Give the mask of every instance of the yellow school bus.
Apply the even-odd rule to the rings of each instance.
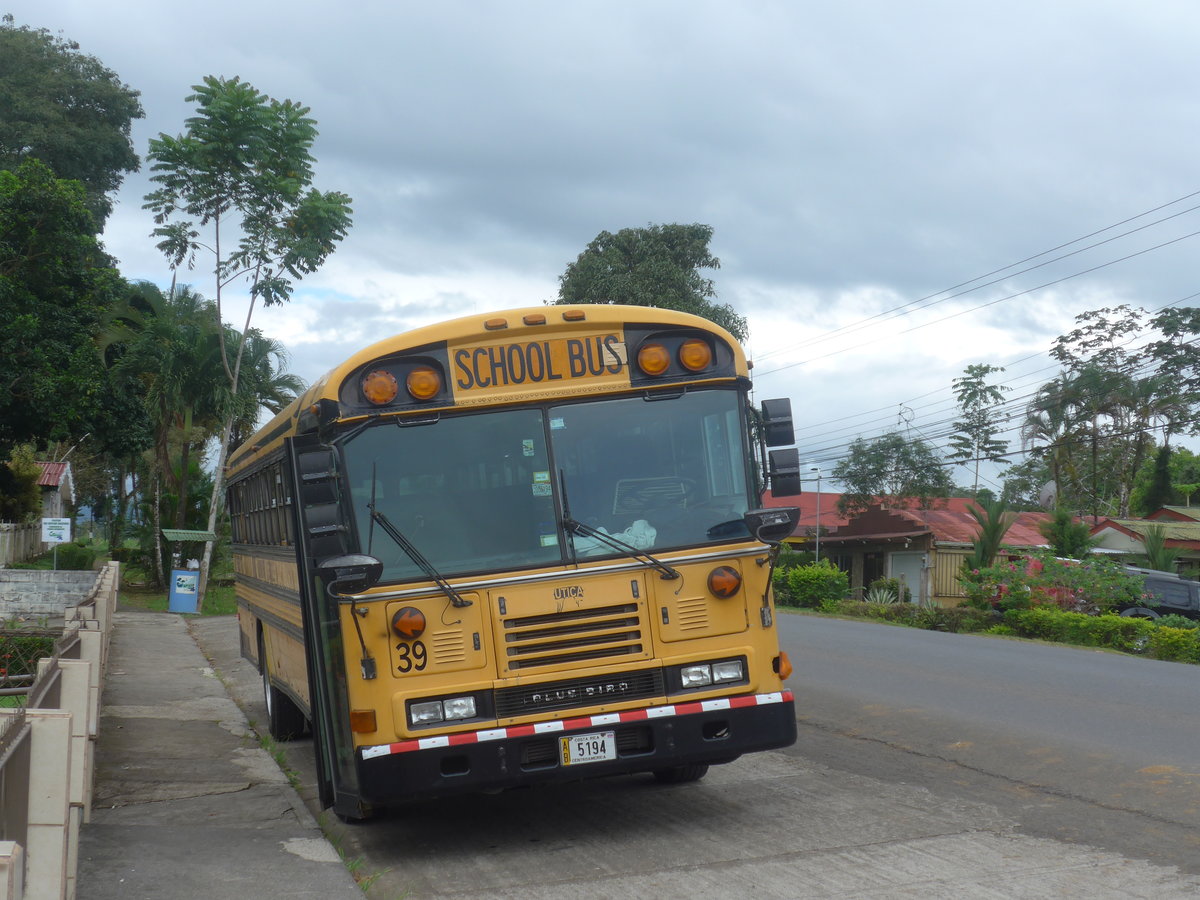
[[[690,781],[746,752],[790,745],[796,733],[792,694],[783,685],[791,667],[779,647],[769,578],[780,541],[795,528],[796,510],[758,508],[767,481],[778,496],[799,492],[795,449],[766,450],[794,442],[787,400],[751,407],[749,369],[742,349],[730,334],[702,318],[663,309],[598,305],[541,307],[472,316],[410,331],[367,347],[327,374],[230,456],[228,488],[242,651],[261,671],[271,734],[280,740],[313,733],[322,803],[349,819],[407,800],[612,774],[650,772],[664,782]]]

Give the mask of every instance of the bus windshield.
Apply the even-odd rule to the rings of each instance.
[[[642,550],[663,550],[747,536],[740,519],[749,507],[748,464],[740,416],[739,392],[710,389],[650,403],[639,397],[589,401],[542,408],[517,408],[443,418],[433,423],[403,427],[384,423],[363,430],[346,441],[344,457],[361,549],[384,562],[383,581],[424,579],[423,570],[370,521],[371,504],[393,523],[443,576],[550,565],[581,558],[617,555],[618,551],[598,538],[565,532],[557,511]]]

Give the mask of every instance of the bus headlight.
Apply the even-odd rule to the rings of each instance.
[[[417,726],[475,718],[477,714],[476,698],[472,695],[468,695],[440,700],[416,702],[410,704],[408,713],[410,725]]]
[[[705,663],[686,664],[677,668],[678,685],[677,690],[694,690],[710,686],[744,683],[748,682],[746,662],[744,657]]]
[[[466,696],[444,700],[443,705],[446,720],[452,720],[474,718],[476,714],[476,705],[474,696]]]
[[[742,660],[737,659],[712,664],[712,673],[713,683],[724,683],[741,681],[745,679],[745,674]]]
[[[430,701],[410,704],[409,713],[410,724],[415,725],[429,724],[444,721],[444,713],[442,701]]]

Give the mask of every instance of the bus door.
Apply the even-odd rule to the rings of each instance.
[[[339,454],[333,447],[321,443],[314,434],[287,439],[290,476],[292,480],[298,544],[299,581],[310,698],[311,721],[321,804],[348,818],[363,818],[370,812],[362,807],[349,720],[347,685],[337,599],[330,595],[317,572],[317,561],[346,554],[348,534],[341,509],[338,484]]]

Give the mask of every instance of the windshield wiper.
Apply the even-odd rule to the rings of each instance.
[[[573,519],[568,516],[564,516],[563,523],[566,530],[570,533],[574,533],[593,538],[633,558],[646,563],[661,573],[661,577],[665,580],[672,580],[681,577],[678,571],[647,553],[619,539],[608,533]]]
[[[568,534],[579,534],[593,538],[639,561],[643,561],[661,573],[663,580],[671,580],[681,577],[678,571],[647,553],[621,540],[606,532],[594,528],[571,517],[564,472],[560,468],[559,477],[563,508],[562,524]]]
[[[376,509],[373,501],[368,505],[372,522],[377,522],[381,528],[431,580],[435,582],[439,588],[447,597],[453,607],[461,608],[471,606],[473,602],[461,596],[411,542],[404,534],[397,529],[384,513]]]

